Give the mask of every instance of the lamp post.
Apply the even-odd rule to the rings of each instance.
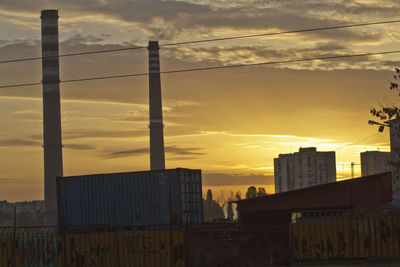
[[[367,122],[371,125],[379,125],[379,132],[383,132],[385,127],[389,127],[390,131],[390,144],[391,160],[390,165],[391,163],[392,183],[392,206],[400,206],[400,118],[396,118],[382,123],[370,120]]]

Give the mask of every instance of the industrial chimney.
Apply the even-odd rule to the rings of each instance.
[[[43,94],[43,125],[44,169],[44,188],[45,210],[45,221],[46,225],[57,225],[57,201],[56,178],[63,175],[62,147],[61,132],[60,96],[59,75],[59,57],[58,18],[58,10],[41,10],[42,36],[42,72]]]
[[[162,101],[161,94],[160,68],[159,51],[159,46],[158,41],[150,41],[148,46],[149,56],[149,93],[150,115],[150,122],[149,126],[150,130],[150,164],[151,170],[160,170],[165,169],[164,142],[163,131]]]

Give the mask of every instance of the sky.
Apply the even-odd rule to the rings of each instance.
[[[220,190],[223,198],[223,191],[243,191],[250,185],[266,186],[268,192],[273,192],[273,159],[280,154],[294,152],[301,147],[315,146],[320,151],[336,151],[337,173],[338,179],[350,177],[350,162],[360,163],[360,152],[370,150],[389,151],[389,132],[379,133],[376,127],[367,124],[371,107],[397,102],[399,96],[387,88],[395,67],[400,66],[400,54],[374,56],[179,73],[162,75],[162,87],[166,157],[166,168],[180,167],[203,169],[203,187]],[[150,0],[61,0],[56,1],[2,0],[0,4],[0,60],[41,56],[40,43],[40,9],[59,9],[60,54],[122,48],[136,46],[146,46],[149,40],[157,40],[162,44],[216,38],[400,19],[400,3],[396,0],[319,1],[283,0],[186,0],[172,1]],[[149,170],[148,78],[144,76],[107,80],[61,84],[64,176],[97,173]],[[224,41],[161,47],[161,71],[276,61],[305,58],[398,50],[400,38],[400,23],[389,24]],[[0,88],[0,198],[12,201],[43,199],[43,167],[41,86]],[[146,48],[119,52],[60,58],[61,80],[147,72],[148,66]],[[41,61],[29,61],[16,63],[0,64],[0,85],[41,82]],[[360,175],[360,167],[356,165],[356,175]]]

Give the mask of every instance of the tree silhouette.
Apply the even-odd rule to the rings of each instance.
[[[257,191],[255,186],[250,186],[252,187],[249,187],[246,193],[246,199],[248,199],[257,197]]]
[[[371,108],[370,111],[371,114],[376,117],[383,121],[388,120],[399,118],[400,118],[400,110],[397,104],[393,102],[387,102],[385,106],[380,104],[378,108]],[[399,68],[395,68],[395,75],[392,76],[394,80],[390,81],[389,82],[390,86],[389,87],[390,90],[397,91],[400,97],[400,92],[398,82],[396,81],[400,80],[400,70]]]
[[[257,197],[266,196],[267,194],[265,188],[261,187],[259,187],[257,193]]]

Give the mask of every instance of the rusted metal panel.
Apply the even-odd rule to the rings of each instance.
[[[337,258],[341,259],[345,259],[348,251],[348,241],[346,238],[347,235],[348,237],[347,227],[346,229],[347,223],[347,222],[345,219],[341,218],[340,217],[337,223]]]
[[[118,261],[114,254],[116,254],[114,233],[88,233],[84,234],[70,234],[63,236],[63,243],[65,244],[64,259],[66,266],[76,267],[85,266],[91,267],[92,266],[118,266]]]
[[[0,267],[8,267],[12,266],[13,262],[12,246],[13,242],[12,238],[4,238],[0,237]]]
[[[55,234],[54,236],[42,236],[20,237],[17,238],[17,256],[16,258],[18,267],[53,267],[60,266],[59,257],[58,238]]]
[[[51,267],[60,266],[59,247],[59,242],[57,232],[55,227],[29,227],[23,228],[17,227],[15,233],[15,239],[13,228],[0,228],[0,267],[4,266],[7,267],[14,266],[14,262],[17,267],[40,267],[44,266]]]
[[[368,216],[368,221],[370,234],[371,242],[371,257],[376,257],[377,255],[377,246],[376,248],[377,242],[376,229],[375,225],[375,221],[372,216]]]
[[[394,216],[392,220],[393,220],[393,256],[395,257],[399,257],[400,255],[400,237],[399,220],[400,218]]]
[[[334,260],[379,258],[398,257],[400,253],[398,249],[400,245],[399,242],[398,228],[400,216],[396,215],[350,215],[349,216],[327,217],[319,217],[300,220],[292,225],[291,240],[292,244],[298,244],[302,249],[296,249],[292,246],[293,261],[311,261],[327,259]],[[325,257],[324,250],[319,249],[325,246],[327,255]],[[316,238],[314,245],[312,241],[314,234]]]
[[[281,265],[285,266],[290,262],[289,227],[274,227],[268,226],[266,227],[258,227],[242,229],[223,228],[219,229],[210,229],[203,227],[199,229],[185,229],[185,254],[186,266],[193,267],[226,266],[232,267],[249,266],[262,266]]]
[[[103,231],[166,230],[173,228],[178,229],[185,226],[199,226],[203,222],[201,176],[201,170],[178,169],[122,173],[90,175],[58,178],[57,185],[58,190],[59,222],[62,229],[68,233],[87,232],[94,229],[103,229]]]
[[[135,267],[139,266],[158,267],[183,267],[185,262],[184,254],[179,254],[179,250],[183,250],[184,244],[183,232],[171,231],[138,231],[134,232],[91,233],[80,234],[65,234],[63,238],[65,243],[65,262],[67,267],[94,266],[114,266]],[[173,253],[177,250],[177,254]]]
[[[328,236],[328,227],[327,222],[322,222],[321,225],[321,242],[320,240],[321,248],[321,258],[324,259],[328,259],[328,242],[327,244]]]
[[[138,232],[136,233],[124,233],[118,234],[118,241],[119,253],[121,261],[121,266],[162,266],[171,267],[171,243],[172,245],[171,237],[172,233],[168,232]]]
[[[238,201],[238,209],[241,214],[259,211],[286,210],[324,209],[325,208],[346,208],[362,206],[374,207],[376,205],[384,203],[388,203],[392,201],[391,177],[390,173],[381,174],[353,179],[327,184],[286,192],[266,196],[257,198]]]

